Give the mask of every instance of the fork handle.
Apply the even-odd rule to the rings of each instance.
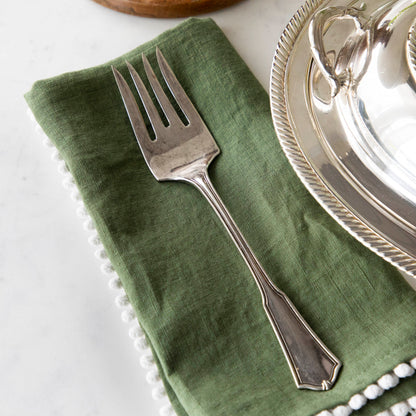
[[[281,346],[298,388],[317,390],[329,390],[335,382],[341,363],[320,340],[300,314],[287,296],[273,284],[262,267],[230,215],[221,199],[215,190],[205,170],[197,173],[191,178],[185,180],[195,186],[206,198],[223,223],[249,268],[258,286],[262,296],[263,306]]]

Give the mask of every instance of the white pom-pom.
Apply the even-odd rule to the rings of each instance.
[[[348,416],[352,413],[352,409],[348,406],[347,406],[342,405],[338,406],[332,410],[333,416]]]
[[[333,414],[329,411],[327,410],[325,410],[316,415],[317,416],[333,416]]]
[[[403,378],[409,377],[413,375],[415,373],[415,369],[410,366],[411,365],[404,363],[402,363],[400,364],[394,368],[394,372],[398,377]]]
[[[64,160],[62,158],[62,157],[57,149],[55,149],[57,148],[53,149],[51,155],[51,159],[57,162]]]
[[[104,260],[108,259],[108,256],[104,247],[100,247],[95,251],[94,255],[95,253],[96,258],[101,259],[99,260]]]
[[[407,400],[407,401],[409,405],[412,409],[412,410],[416,410],[416,395],[412,397]]]
[[[414,358],[410,361],[410,365],[415,369],[416,369],[416,357]]]
[[[105,262],[100,266],[101,270],[104,274],[109,275],[115,272],[113,265],[112,266],[111,262]]]
[[[65,189],[74,189],[76,185],[73,176],[69,174],[67,174],[62,181],[62,184]]]
[[[166,397],[166,391],[162,383],[160,385],[152,389],[152,396],[154,400],[160,400]]]
[[[58,167],[58,172],[61,174],[66,176],[70,174],[70,172],[67,165],[66,164],[63,160],[59,162]]]
[[[391,415],[390,411],[386,410],[384,411],[383,411],[379,413],[376,414],[376,416],[391,416]]]
[[[126,293],[125,293],[123,289],[123,293],[119,295],[115,298],[115,302],[118,307],[121,308],[126,307],[130,303]]]
[[[114,276],[116,277],[111,278],[108,284],[111,289],[116,290],[122,288],[122,283],[119,277],[118,276]]]
[[[148,369],[154,368],[155,366],[153,355],[152,355],[150,351],[149,353],[143,355],[140,359],[140,364],[143,368]]]
[[[39,124],[37,123],[36,122],[35,129],[36,134],[43,136],[45,134],[43,130]]]
[[[79,189],[73,189],[70,195],[71,199],[76,202],[78,202],[82,201],[81,195],[78,190]]]
[[[83,203],[79,203],[81,204],[77,207],[76,212],[77,216],[82,219],[86,219],[89,215],[87,210],[84,204]]]
[[[375,384],[371,384],[373,385],[369,385],[363,392],[363,393],[367,399],[373,400],[381,396],[384,392],[384,390],[379,386]]]
[[[387,390],[396,387],[399,382],[399,378],[394,374],[386,374],[380,378],[377,383],[382,389]]]
[[[148,344],[145,336],[143,336],[135,339],[134,344],[135,348],[140,351],[143,350],[147,349],[149,346]]]
[[[158,369],[151,369],[146,375],[146,379],[148,383],[152,385],[155,384],[159,383],[161,381],[159,373],[157,370]]]
[[[405,402],[401,402],[394,405],[390,408],[391,412],[394,416],[407,416],[410,410],[409,406]]]
[[[54,148],[54,144],[52,142],[43,132],[42,130],[42,132],[43,137],[42,142],[43,146],[50,148]]]
[[[127,309],[122,312],[121,317],[122,321],[127,323],[133,321],[135,318],[136,317],[134,311],[131,309]]]
[[[140,337],[144,335],[144,333],[142,329],[139,325],[138,325],[131,327],[129,330],[129,334],[130,338],[134,339]]]
[[[356,394],[352,396],[348,403],[348,404],[353,410],[357,410],[361,408],[367,403],[367,399],[364,395],[360,394]]]
[[[159,412],[160,414],[160,416],[176,416],[176,414],[174,410],[171,405],[172,404],[169,404],[162,407]]]
[[[101,245],[101,241],[97,233],[95,233],[90,236],[89,236],[88,240],[89,244],[96,247],[100,245]]]
[[[83,222],[83,226],[86,231],[91,231],[95,230],[95,228],[93,220],[89,217]]]

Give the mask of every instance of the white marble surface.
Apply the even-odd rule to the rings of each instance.
[[[102,275],[81,222],[75,214],[76,205],[61,184],[62,179],[27,117],[23,95],[35,80],[102,63],[131,49],[175,25],[182,19],[168,20],[148,19],[121,14],[102,7],[90,0],[37,0],[24,2],[4,2],[0,16],[0,36],[2,43],[0,50],[1,85],[0,116],[1,123],[0,164],[0,415],[5,416],[72,416],[157,415],[160,403],[152,401],[149,385],[145,382],[145,372],[139,365],[139,356],[128,335],[128,326],[121,321],[120,312],[114,303],[115,293],[107,287],[107,278]],[[300,0],[245,0],[236,6],[211,14],[263,85],[267,88],[272,57],[279,37],[285,25],[300,4]]]
[[[168,20],[148,19],[126,15],[104,8],[90,0],[37,0],[24,2],[4,2],[0,16],[0,59],[1,83],[0,118],[1,122],[0,163],[0,415],[5,416],[71,416],[158,415],[160,404],[152,399],[150,387],[145,380],[145,371],[139,366],[139,355],[128,335],[128,326],[120,320],[120,311],[114,304],[115,292],[107,287],[108,278],[102,275],[80,220],[75,214],[76,205],[61,184],[62,179],[27,117],[23,96],[35,80],[102,63],[135,47],[178,23],[182,19]],[[246,0],[238,5],[211,15],[223,29],[233,44],[266,88],[275,47],[283,27],[301,2],[289,0]]]

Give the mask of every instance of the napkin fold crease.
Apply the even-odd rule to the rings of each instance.
[[[38,123],[58,150],[74,180],[108,257],[108,262],[119,277],[138,322],[145,334],[167,394],[178,416],[261,415],[313,415],[327,409],[322,415],[373,415],[399,402],[411,407],[416,390],[416,378],[411,371],[416,365],[416,296],[397,270],[356,241],[325,213],[305,189],[292,170],[279,146],[271,121],[268,96],[212,19],[193,18],[119,58],[99,66],[37,82],[25,97]],[[334,388],[327,393],[296,390],[288,367],[262,307],[259,293],[244,262],[206,201],[189,185],[178,183],[158,183],[150,173],[139,151],[109,66],[114,65],[127,77],[124,60],[129,60],[143,76],[140,54],[144,52],[155,65],[154,49],[156,45],[161,49],[219,145],[221,154],[210,168],[210,175],[219,193],[272,280],[286,292],[326,345],[343,361],[344,367]],[[371,388],[378,380],[381,394],[371,399]]]

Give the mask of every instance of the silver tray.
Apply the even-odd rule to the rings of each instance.
[[[416,31],[416,2],[412,0],[355,2],[308,0],[291,19],[279,41],[272,65],[270,89],[272,115],[276,131],[284,152],[305,186],[331,216],[363,244],[412,277],[416,277]]]

